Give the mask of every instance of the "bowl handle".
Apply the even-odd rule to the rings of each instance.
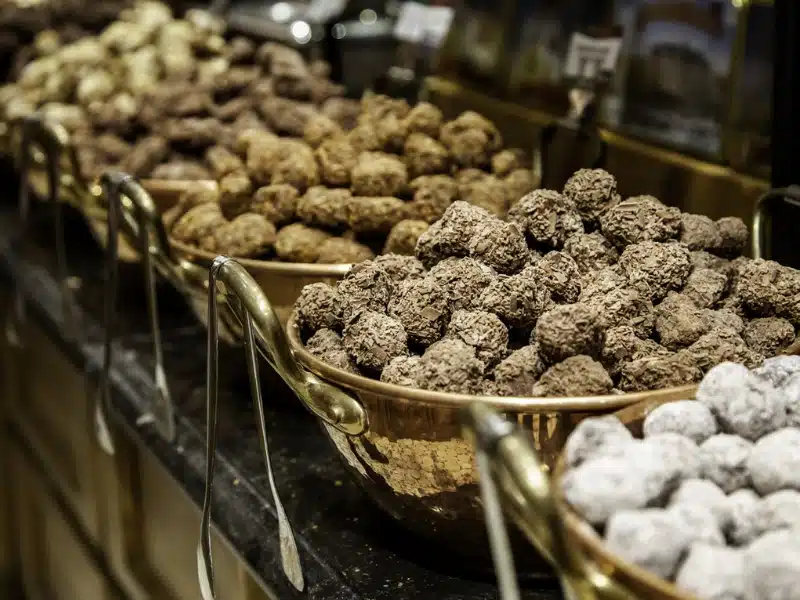
[[[200,538],[197,550],[198,574],[203,600],[215,600],[215,589],[210,532],[210,518],[217,433],[218,381],[218,283],[223,286],[226,301],[242,326],[252,401],[257,420],[260,441],[271,491],[278,519],[281,560],[286,577],[296,589],[303,591],[304,579],[295,539],[278,494],[271,467],[262,398],[259,381],[256,350],[257,346],[271,365],[309,409],[325,422],[348,434],[357,435],[366,430],[366,417],[363,407],[354,399],[301,368],[294,359],[280,323],[265,294],[254,280],[239,263],[227,257],[218,256],[211,265],[208,277],[208,326],[206,412],[207,421],[206,476]]]
[[[155,397],[150,409],[157,430],[167,441],[172,442],[175,436],[174,411],[165,372],[158,312],[154,255],[165,260],[169,249],[165,244],[166,238],[153,202],[148,193],[130,175],[120,172],[106,172],[99,178],[103,198],[107,207],[107,221],[108,239],[107,243],[104,309],[104,337],[103,360],[100,386],[95,398],[95,424],[98,443],[109,454],[115,453],[107,417],[110,410],[110,377],[118,287],[118,249],[120,224],[123,233],[140,252],[144,273],[147,307],[153,344]]]
[[[56,270],[62,298],[62,307],[64,327],[71,336],[77,332],[73,293],[69,285],[61,202],[61,157],[69,148],[68,135],[63,126],[45,121],[40,115],[33,115],[14,121],[12,125],[19,133],[18,166],[20,173],[20,183],[18,201],[20,225],[23,235],[19,237],[23,240],[29,224],[30,206],[30,191],[29,172],[33,158],[32,153],[34,144],[39,146],[45,154],[45,165],[48,183],[48,196],[47,201],[53,212],[53,216],[56,252]],[[14,304],[5,325],[6,338],[11,345],[20,347],[21,341],[17,327],[25,321],[25,303],[20,289],[17,286],[13,294]]]
[[[751,251],[753,259],[768,259],[771,254],[765,230],[773,209],[778,202],[785,202],[796,207],[800,207],[800,186],[793,185],[783,188],[772,188],[760,196],[756,203],[754,210],[751,229]]]
[[[528,538],[557,571],[566,598],[577,600],[634,600],[636,596],[604,574],[585,558],[568,536],[567,530],[558,508],[552,484],[528,437],[485,403],[475,402],[464,408],[461,413],[465,436],[472,442],[476,449],[484,510],[487,514],[487,527],[501,590],[511,590],[512,595],[502,597],[511,599],[516,585],[513,562],[505,533],[496,531],[503,528],[501,505]]]

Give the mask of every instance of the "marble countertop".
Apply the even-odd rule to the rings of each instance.
[[[481,572],[438,546],[409,534],[381,511],[352,483],[314,421],[264,363],[262,376],[276,383],[263,386],[271,456],[278,489],[296,536],[305,572],[307,597],[325,599],[427,598],[441,600],[498,598],[498,592],[491,572]],[[158,287],[165,353],[165,363],[177,413],[177,440],[168,444],[151,425],[140,420],[153,387],[151,343],[147,325],[141,269],[125,265],[120,272],[121,287],[116,329],[118,336],[113,370],[113,418],[135,435],[163,464],[199,507],[202,503],[205,461],[205,330],[194,319],[178,294],[167,287]],[[280,564],[276,516],[258,443],[242,350],[221,347],[220,428],[213,512],[214,523],[252,569],[281,598],[302,597],[284,579]],[[80,323],[78,340],[62,327],[60,293],[53,274],[52,227],[43,207],[34,213],[30,232],[21,243],[13,202],[5,201],[0,210],[0,276],[18,281],[27,301],[29,318],[35,319],[78,368],[99,372],[102,354],[103,257],[78,214],[67,214],[69,273],[82,281],[77,293]],[[523,582],[523,599],[555,600],[562,597],[553,580]]]

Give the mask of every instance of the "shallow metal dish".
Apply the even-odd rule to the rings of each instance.
[[[289,347],[300,367],[355,399],[364,410],[368,426],[358,434],[346,434],[323,423],[324,428],[350,472],[376,502],[408,528],[435,538],[463,551],[485,546],[485,527],[480,504],[472,446],[462,438],[459,411],[479,398],[473,396],[433,392],[383,383],[331,367],[312,355],[304,348],[296,321],[292,317],[286,328]],[[479,399],[519,424],[529,436],[546,467],[554,466],[569,433],[585,417],[614,411],[642,401],[667,401],[692,397],[697,387],[693,385],[631,394],[576,398],[483,397]]]

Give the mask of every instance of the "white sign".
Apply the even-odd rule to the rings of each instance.
[[[622,42],[621,38],[594,38],[578,33],[574,33],[571,38],[568,52],[563,71],[564,77],[577,77],[589,79],[595,78],[602,72],[612,73],[615,69],[619,56]]]
[[[433,47],[439,47],[446,37],[453,19],[453,8],[444,6],[427,6],[417,2],[409,1],[401,4],[394,30],[394,36],[403,41],[416,44],[423,44]]]

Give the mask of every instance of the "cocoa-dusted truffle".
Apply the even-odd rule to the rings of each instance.
[[[469,310],[478,309],[482,306],[481,294],[486,289],[496,280],[497,275],[494,270],[482,263],[471,258],[448,258],[430,268],[429,276],[435,280],[448,292],[451,309],[455,311],[461,309]]]
[[[551,298],[549,290],[538,280],[530,275],[528,267],[519,274],[508,276],[499,276],[488,284],[480,295],[479,304],[483,310],[494,313],[509,327],[530,328],[534,326],[537,320],[550,306]]]
[[[755,318],[744,327],[743,339],[752,350],[765,356],[775,356],[794,341],[795,337],[794,327],[788,320],[777,317]]]
[[[407,219],[397,223],[390,231],[383,249],[383,253],[393,253],[413,256],[419,237],[430,227],[426,221]]]
[[[744,341],[736,332],[729,329],[714,329],[705,334],[689,347],[687,351],[693,358],[696,364],[704,371],[722,362],[731,361],[743,364],[749,368],[753,368],[761,364],[764,359],[763,355],[748,348]]]
[[[409,134],[420,133],[427,135],[433,138],[437,138],[443,121],[443,116],[441,110],[437,107],[427,102],[419,102],[409,111],[405,118],[406,126]]]
[[[272,130],[294,137],[302,137],[306,124],[315,113],[313,105],[284,98],[273,96],[264,99],[258,106],[259,111]]]
[[[204,239],[213,238],[214,231],[227,222],[221,212],[218,204],[212,202],[199,204],[191,208],[181,217],[176,222],[171,233],[176,240],[187,244],[199,246]]]
[[[404,202],[398,198],[392,197],[353,197],[349,205],[347,225],[356,233],[379,233],[388,234],[395,225],[404,218]]]
[[[565,242],[564,251],[573,258],[581,274],[585,274],[611,266],[617,262],[619,255],[615,248],[598,232],[577,234],[572,236]]]
[[[360,123],[347,133],[347,142],[355,149],[357,153],[378,151],[382,149],[382,145],[377,133],[376,129],[373,123],[366,123]]]
[[[447,337],[461,340],[475,349],[477,358],[483,362],[487,367],[493,366],[506,356],[508,349],[508,330],[496,315],[482,311],[470,311],[460,310],[453,313],[447,326],[446,333]]]
[[[742,267],[736,289],[748,309],[759,316],[779,316],[787,319],[794,325],[800,324],[800,304],[796,300],[800,295],[800,271],[782,266],[776,262],[756,259],[747,263]]]
[[[296,210],[297,217],[308,225],[331,228],[341,228],[346,226],[349,221],[352,198],[350,192],[345,189],[330,189],[322,187],[315,187],[310,189],[297,201]]]
[[[190,161],[172,160],[169,162],[163,163],[155,167],[150,175],[152,179],[182,181],[202,181],[212,179],[212,174],[202,165]]]
[[[408,183],[408,175],[406,167],[401,160],[391,155],[377,153],[364,153],[360,155],[355,166],[351,172],[351,188],[354,195],[369,197],[394,196]]]
[[[484,167],[489,164],[492,153],[500,148],[502,144],[502,138],[496,127],[484,117],[471,111],[466,111],[454,120],[443,125],[440,132],[440,138],[443,144],[447,147],[456,163],[465,167]]]
[[[359,370],[343,346],[342,338],[334,331],[330,329],[320,329],[307,341],[305,347],[312,354],[330,366],[349,372],[358,374]]]
[[[728,279],[731,269],[730,262],[726,259],[716,256],[704,250],[691,251],[691,261],[693,269],[711,269],[723,275]]]
[[[373,259],[375,256],[371,249],[363,244],[351,239],[340,237],[329,237],[320,247],[317,262],[324,264],[354,264]]]
[[[373,261],[366,261],[353,266],[344,277],[337,287],[343,310],[343,319],[346,324],[354,315],[363,310],[368,310],[376,312],[385,312],[395,288],[395,285],[384,269]]]
[[[322,282],[305,285],[295,305],[298,323],[302,328],[313,331],[324,329],[329,329],[337,331],[341,330],[342,324],[342,311],[337,289]]]
[[[411,342],[424,346],[428,346],[441,338],[450,317],[450,311],[448,293],[433,277],[406,280],[400,284],[398,289],[388,306],[388,312],[403,325]]]
[[[570,357],[548,369],[534,386],[532,392],[533,397],[577,397],[603,395],[610,393],[613,387],[613,383],[610,377],[600,363],[585,355],[579,355]]]
[[[412,179],[418,176],[445,173],[449,166],[449,155],[447,149],[432,137],[421,133],[412,133],[405,141],[404,149],[405,161],[409,175]]]
[[[487,175],[479,179],[459,185],[459,195],[460,199],[485,209],[492,214],[499,217],[503,217],[507,212],[509,205],[508,189],[504,182],[500,179],[491,175]]]
[[[535,344],[525,346],[513,352],[496,366],[494,370],[494,376],[497,394],[503,396],[513,396],[526,397],[530,396],[534,385],[546,368],[538,352],[538,348]]]
[[[220,179],[229,174],[238,171],[244,171],[244,164],[239,156],[222,146],[213,146],[206,150],[205,157],[207,162],[215,179]]]
[[[579,271],[576,263],[567,253],[556,251],[551,251],[545,255],[532,266],[525,269],[527,273],[550,291],[554,300],[558,302],[571,303],[575,302],[579,299],[581,291],[581,283]]]
[[[648,286],[651,298],[655,302],[665,297],[668,291],[681,289],[685,283],[691,270],[690,254],[686,247],[677,243],[663,243],[651,241],[645,241],[627,246],[620,257],[619,264],[632,285],[644,285]]]
[[[590,274],[586,276],[582,279],[582,285],[580,301],[586,301],[592,298],[604,295],[620,287],[624,287],[628,285],[627,279],[620,267],[615,265]]]
[[[336,137],[322,142],[316,149],[314,154],[318,164],[320,179],[322,183],[332,186],[350,186],[351,172],[358,162],[358,152],[346,137]]]
[[[722,298],[727,290],[728,281],[726,276],[716,271],[709,269],[701,269],[695,268],[688,277],[683,291],[683,295],[690,299],[695,305],[701,308],[710,308],[716,305]]]
[[[340,125],[328,117],[322,114],[315,114],[309,118],[305,125],[303,132],[303,140],[313,148],[317,148],[324,142],[329,139],[342,135],[344,133]]]
[[[712,324],[705,311],[699,308],[686,296],[672,292],[667,297],[655,310],[656,316],[655,328],[661,344],[670,349],[674,350],[691,345],[710,330]]]
[[[226,174],[219,182],[219,189],[220,193],[219,202],[222,212],[229,218],[233,218],[246,212],[249,208],[252,197],[253,185],[248,175],[245,171],[241,170]]]
[[[407,356],[397,356],[391,360],[381,373],[380,381],[384,383],[392,384],[415,388],[420,386],[419,376],[421,357],[413,355]]]
[[[523,197],[532,191],[537,187],[537,179],[532,170],[528,169],[516,169],[502,179],[505,184],[507,189],[507,195],[512,206]]]
[[[614,244],[620,248],[646,241],[663,242],[677,237],[681,227],[681,214],[678,208],[666,206],[653,196],[644,195],[629,198],[619,203],[602,214],[599,219],[603,234]]]
[[[713,220],[706,216],[688,213],[681,214],[681,226],[680,241],[685,244],[693,251],[715,250],[721,247],[722,240],[718,226]]]
[[[151,135],[144,138],[137,142],[131,152],[120,162],[119,167],[120,170],[135,177],[145,177],[160,163],[166,158],[169,152],[169,145],[166,138],[155,135]]]
[[[632,326],[623,325],[607,329],[605,335],[605,342],[603,346],[601,362],[613,378],[618,376],[622,367],[629,362],[657,354],[668,354],[670,352],[653,340],[640,338]]]
[[[499,177],[504,177],[510,174],[514,171],[525,167],[524,151],[518,149],[505,149],[492,156],[491,165],[493,174]]]
[[[319,177],[317,165],[313,155],[309,151],[289,156],[278,163],[273,170],[271,184],[288,184],[293,186],[301,192],[311,187],[319,184]]]
[[[447,338],[439,341],[429,347],[423,355],[420,362],[419,379],[424,388],[433,391],[467,394],[479,394],[483,386],[484,365],[475,355],[475,351],[472,347],[458,339]]]
[[[421,176],[414,179],[410,182],[409,186],[413,193],[413,201],[406,206],[409,218],[423,220],[430,224],[440,219],[447,209],[458,196],[458,188],[456,182],[450,177],[443,175],[434,175],[430,176]]]
[[[646,339],[652,334],[656,319],[656,314],[648,297],[636,289],[625,286],[610,289],[607,293],[600,293],[600,288],[595,288],[597,293],[588,288],[588,296],[581,295],[580,300],[593,308],[600,316],[601,322],[605,328],[609,328],[627,325],[633,328],[636,335],[642,339]]]
[[[260,215],[252,213],[247,213],[239,216],[215,230],[214,235],[216,252],[236,257],[248,257],[257,256],[263,253],[274,245],[276,240],[276,231],[275,226]]]
[[[287,184],[279,184],[261,187],[256,190],[250,204],[250,210],[265,217],[276,225],[281,225],[290,221],[294,218],[299,194],[295,188]]]
[[[451,204],[439,221],[435,223],[419,238],[415,252],[418,259],[429,268],[443,259],[449,257],[460,257],[469,255],[469,244],[479,223],[492,219],[491,215],[483,209],[471,205],[465,202],[458,201]]]
[[[721,243],[717,250],[722,256],[734,257],[742,254],[748,242],[749,234],[747,227],[741,219],[736,217],[724,217],[717,220],[716,224],[721,237]]]
[[[620,198],[617,192],[617,182],[614,176],[602,169],[579,169],[566,182],[563,191],[564,196],[573,201],[583,221],[589,224],[596,224],[600,215],[620,202]]]
[[[687,385],[699,382],[702,377],[702,372],[695,363],[693,358],[684,352],[679,352],[672,354],[656,354],[635,360],[623,366],[621,370],[619,388],[627,392],[635,392]]]
[[[468,247],[470,256],[495,269],[498,273],[507,274],[513,274],[522,270],[528,259],[528,249],[523,235],[516,224],[493,219],[482,222],[476,226]]]
[[[384,270],[392,281],[398,285],[402,282],[407,280],[420,278],[425,275],[425,269],[421,262],[412,256],[408,256],[390,253],[377,256],[373,262]]]
[[[521,199],[509,210],[508,219],[514,222],[537,243],[556,249],[561,248],[569,237],[575,234],[583,233],[583,224],[574,202],[556,191],[543,189],[533,191]]]
[[[579,303],[569,305],[557,306],[541,315],[537,322],[535,332],[537,342],[539,346],[539,352],[546,364],[554,364],[574,355],[585,355],[598,358],[602,350],[604,339],[604,332],[599,315],[596,311],[589,306]]]
[[[399,153],[403,151],[405,141],[409,134],[406,122],[404,120],[393,115],[387,115],[386,117],[372,122],[373,127],[382,150],[388,152]]]
[[[330,238],[329,234],[321,230],[309,227],[301,223],[294,223],[284,227],[278,231],[275,243],[276,254],[279,259],[290,262],[309,263],[315,262],[319,256],[319,249],[323,242]]]
[[[394,357],[407,355],[407,336],[401,324],[396,320],[384,314],[369,310],[362,310],[351,317],[345,325],[342,338],[345,349],[358,366],[373,371],[381,371]]]

